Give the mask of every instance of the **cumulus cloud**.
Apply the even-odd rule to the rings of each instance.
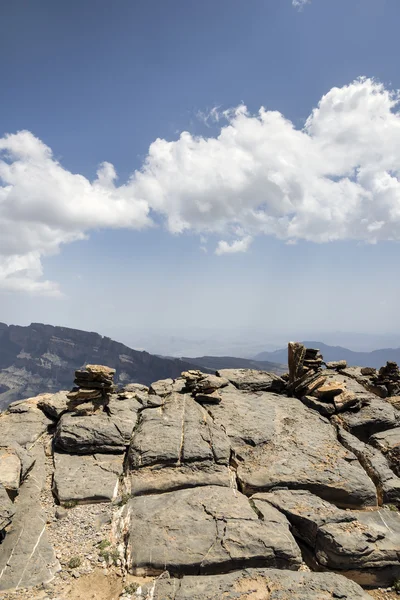
[[[24,131],[0,138],[0,288],[55,294],[58,286],[43,279],[41,259],[58,251],[62,245],[83,238],[97,228],[123,228],[140,229],[154,225],[152,218],[156,214],[170,233],[178,234],[186,231],[202,235],[216,234],[221,237],[216,254],[245,251],[254,237],[261,234],[272,235],[292,244],[301,239],[319,243],[348,239],[370,242],[400,239],[400,117],[397,111],[399,93],[388,90],[380,83],[363,78],[341,88],[333,88],[322,98],[307,120],[303,129],[299,130],[280,113],[261,108],[257,114],[250,114],[245,106],[212,115],[222,125],[217,137],[195,137],[184,131],[176,141],[158,139],[152,143],[141,169],[133,173],[127,182],[118,186],[114,166],[103,162],[94,181],[64,169],[47,146],[30,132]]]
[[[229,243],[223,240],[219,241],[216,249],[215,253],[219,255],[233,253],[246,252],[250,245],[252,240],[251,236],[247,236],[241,239],[236,240],[231,243]]]

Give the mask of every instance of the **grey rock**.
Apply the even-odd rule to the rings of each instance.
[[[195,393],[199,393],[208,394],[228,385],[229,383],[228,379],[215,375],[198,372],[200,376],[191,378],[186,378],[186,386],[188,390]],[[185,373],[182,374],[185,376]]]
[[[197,393],[195,397],[196,402],[198,402],[201,404],[219,404],[221,401],[221,396],[217,390],[213,392],[208,394],[202,393]]]
[[[218,376],[227,380],[234,385],[237,389],[253,391],[280,391],[284,389],[286,384],[280,377],[272,373],[250,369],[223,369],[216,372]]]
[[[220,575],[204,576],[188,576],[181,579],[161,578],[155,581],[153,600],[215,600],[219,599],[230,600],[329,600],[336,598],[342,600],[371,600],[371,596],[355,583],[340,575],[329,573],[296,572],[287,570],[265,569],[248,569]]]
[[[136,392],[138,391],[143,392],[147,392],[149,391],[149,387],[145,385],[143,385],[139,383],[131,383],[123,386],[122,390],[119,391],[124,392]]]
[[[118,452],[124,452],[127,444],[126,438],[123,431],[121,431],[111,417],[104,412],[89,416],[75,416],[69,413],[63,414],[58,423],[54,439],[54,444],[56,449],[66,452],[81,454],[89,454],[97,452],[109,452],[113,453]]]
[[[219,390],[223,401],[218,405],[209,405],[208,410],[214,418],[216,424],[223,428],[230,439],[237,466],[237,475],[242,491],[248,495],[263,491],[268,491],[276,487],[286,487],[294,489],[306,489],[342,507],[376,506],[377,500],[375,487],[354,455],[346,449],[338,442],[335,429],[327,420],[303,405],[300,400],[269,393],[243,393],[230,386]]]
[[[138,423],[133,435],[128,456],[128,462],[132,471],[132,489],[134,494],[171,490],[196,485],[230,485],[230,473],[227,467],[230,459],[230,446],[229,439],[221,428],[216,426],[208,413],[187,394],[173,393],[166,397],[163,407],[143,410],[140,414]],[[169,467],[168,474],[164,467]]]
[[[61,504],[68,502],[86,503],[109,502],[114,501],[118,494],[118,484],[119,478],[123,471],[123,455],[101,454],[96,454],[89,456],[83,455],[73,455],[54,452],[54,459],[55,468],[53,486],[54,492]]]
[[[367,390],[372,393],[382,398],[387,397],[388,393],[387,389],[384,385],[380,385],[376,383],[371,379],[371,375],[376,375],[376,369],[367,367],[347,367],[343,372],[344,375],[355,380]]]
[[[124,398],[112,397],[108,405],[107,410],[112,422],[120,432],[124,441],[125,445],[129,445],[134,428],[136,425],[138,416],[138,412],[142,409],[142,405],[136,397],[132,398]]]
[[[38,401],[38,407],[50,418],[57,420],[60,418],[63,413],[67,412],[68,408],[68,396],[67,398],[68,391],[61,391],[54,394],[43,394]]]
[[[13,515],[15,514],[15,510],[13,504],[10,499],[5,489],[0,482],[0,541],[1,539],[1,534],[6,527],[11,523]]]
[[[346,429],[366,443],[370,437],[374,434],[400,426],[400,414],[392,405],[384,400],[377,397],[373,397],[357,411],[351,410],[341,413],[341,419]]]
[[[342,370],[346,368],[347,366],[347,361],[345,360],[342,360],[338,361],[330,361],[326,363],[327,368],[337,370]]]
[[[8,491],[13,492],[17,492],[20,484],[21,468],[21,463],[18,455],[13,448],[7,447],[2,447],[0,450],[0,484]]]
[[[29,449],[48,428],[53,422],[45,416],[41,410],[27,401],[23,403],[23,407],[19,410],[14,412],[8,412],[0,414],[0,438],[2,446],[9,445],[15,442],[24,447]]]
[[[323,526],[319,529],[315,551],[318,562],[322,565],[332,570],[339,570],[361,585],[370,586],[390,586],[392,582],[400,577],[400,514],[384,508],[376,511],[352,511],[357,520],[347,523],[330,523]]]
[[[164,397],[174,392],[182,392],[184,389],[186,384],[184,378],[179,378],[175,380],[169,378],[169,379],[160,380],[152,383],[149,390],[149,394],[153,394],[162,397]]]
[[[287,490],[283,489],[267,493],[262,493],[254,495],[251,499],[257,508],[262,512],[266,506],[271,505],[283,513],[292,525],[292,531],[294,535],[302,540],[313,548],[315,547],[319,528],[327,523],[348,522],[355,520],[357,518],[351,515],[351,511],[347,511],[340,509],[326,501],[304,490]]]
[[[265,520],[260,519],[245,496],[229,488],[209,486],[181,490],[158,495],[136,497],[128,501],[122,512],[120,523],[124,532],[129,534],[127,544],[128,568],[134,574],[147,574],[168,571],[173,574],[211,573],[222,570],[227,571],[248,566],[271,566],[282,568],[297,569],[301,563],[301,554],[290,532],[288,522],[278,510],[271,510]]]
[[[68,515],[68,510],[65,508],[61,506],[60,506],[56,508],[55,515],[56,519],[60,520],[67,517]]]
[[[309,408],[316,410],[320,414],[328,418],[335,413],[335,408],[333,404],[322,401],[312,396],[303,396],[301,399],[302,403]]]
[[[304,360],[306,356],[306,349],[304,345],[300,343],[293,342],[289,342],[288,347],[288,355],[289,377],[289,381],[292,385],[297,379],[303,375],[303,370]]]
[[[14,506],[15,512],[12,522],[12,528],[6,535],[1,545],[0,560],[0,591],[16,588],[32,587],[50,581],[60,568],[53,549],[48,539],[46,529],[46,516],[41,507],[40,495],[45,482],[44,451],[40,445],[36,445],[32,450],[35,462],[33,467],[19,492],[18,501]]]
[[[146,494],[164,493],[164,492],[200,486],[220,486],[229,487],[235,486],[235,474],[228,466],[220,465],[210,465],[202,463],[192,463],[181,466],[170,467],[166,466],[144,468],[138,469],[132,472],[130,481],[131,485],[130,495],[134,497]]]
[[[396,474],[400,477],[400,427],[399,427],[373,435],[370,439],[370,443],[381,451],[387,458],[391,467]]]
[[[363,442],[339,426],[338,429],[338,439],[346,448],[355,454],[366,471],[376,486],[378,494],[378,501],[379,505],[386,504],[394,504],[400,506],[400,478],[396,476],[390,467],[388,461],[380,451]],[[377,434],[378,436],[385,434]],[[389,432],[396,430],[389,430]]]

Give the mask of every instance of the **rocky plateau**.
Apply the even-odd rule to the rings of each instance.
[[[348,367],[345,361],[325,362],[318,350],[291,342],[288,353],[289,372],[283,375],[250,369],[223,369],[211,374],[188,368],[175,377],[144,383],[122,381],[115,368],[86,363],[75,370],[74,387],[15,401],[0,416],[0,596],[6,600],[220,600],[358,600],[395,598],[400,590],[400,370],[394,362],[377,369]]]

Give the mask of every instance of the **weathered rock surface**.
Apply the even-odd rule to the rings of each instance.
[[[2,533],[5,528],[11,523],[15,510],[11,501],[8,494],[7,494],[6,490],[0,482],[0,542],[2,538]]]
[[[162,397],[164,397],[174,392],[180,392],[184,390],[185,384],[185,380],[182,378],[175,379],[168,378],[168,379],[156,381],[157,382],[152,383],[149,389],[149,394],[153,394]]]
[[[272,373],[248,369],[224,369],[217,371],[217,375],[233,384],[237,389],[255,391],[282,391],[285,387],[285,382],[278,376]]]
[[[189,576],[178,579],[161,578],[156,582],[153,596],[154,600],[214,600],[219,599],[232,600],[331,600],[335,598],[343,600],[366,600],[371,599],[370,595],[362,590],[358,585],[342,576],[330,573],[315,573],[270,569],[248,569],[222,575],[202,576]]]
[[[213,416],[216,424],[224,428],[231,442],[238,466],[237,475],[242,491],[248,495],[261,491],[267,491],[278,486],[296,489],[306,489],[343,507],[375,506],[377,501],[375,486],[360,465],[356,457],[338,442],[335,430],[328,421],[304,406],[299,400],[270,393],[243,393],[230,386],[219,390],[223,400],[219,405],[207,407]]]
[[[290,532],[287,520],[280,512],[272,508],[264,519],[260,519],[245,496],[229,488],[209,486],[176,491],[158,495],[144,496],[131,499],[123,509],[121,520],[122,528],[128,527],[129,535],[127,545],[128,569],[137,574],[162,572],[167,570],[174,575],[210,573],[217,571],[228,571],[249,566],[272,566],[282,568],[297,569],[302,561],[300,551]]]
[[[339,426],[338,429],[338,437],[343,446],[355,454],[366,471],[376,486],[378,495],[378,501],[379,505],[386,504],[391,504],[400,505],[400,478],[396,476],[382,452],[359,440],[354,436]]]
[[[28,449],[45,432],[52,423],[52,421],[46,417],[42,411],[28,402],[21,405],[11,412],[0,414],[0,442],[2,446],[15,442]]]
[[[54,394],[45,394],[41,395],[38,401],[38,406],[49,418],[53,419],[58,420],[63,413],[67,412],[68,408],[68,396],[67,398],[68,391],[60,391]]]
[[[18,455],[14,449],[9,447],[0,448],[0,484],[2,484],[6,490],[13,492],[17,491],[19,487],[21,474],[21,463]]]
[[[208,413],[187,394],[173,393],[166,397],[163,405],[159,408],[150,408],[142,411],[130,445],[128,459],[132,474],[132,493],[136,495],[158,491],[165,491],[198,485],[231,485],[231,475],[228,468],[230,456],[230,446],[229,439],[221,428],[216,426]],[[167,472],[164,467],[169,467]]]
[[[341,511],[331,504],[307,492],[301,491],[280,490],[271,493],[254,495],[252,501],[261,512],[264,506],[270,504],[282,511],[293,526],[293,533],[307,544],[313,551],[318,564],[335,571],[346,571],[347,576],[364,585],[388,585],[400,575],[400,563],[398,559],[400,552],[400,514],[387,509],[381,509],[374,511]]]
[[[123,470],[123,454],[98,454],[83,456],[54,452],[54,459],[55,469],[53,487],[56,496],[61,504],[68,502],[88,503],[101,502],[110,502],[116,499],[118,492],[118,482]]]
[[[27,478],[20,490],[18,501],[13,506],[15,513],[12,520],[12,527],[5,537],[0,547],[0,590],[6,590],[12,588],[32,587],[50,581],[60,568],[53,549],[48,540],[46,529],[46,518],[40,503],[40,494],[45,482],[44,455],[43,448],[38,444],[32,451],[35,458],[35,463]]]
[[[387,458],[391,467],[396,474],[400,477],[400,427],[399,427],[373,435],[370,439],[370,443],[381,451]]]
[[[121,423],[120,419],[115,420],[104,412],[99,412],[98,414],[86,416],[78,416],[68,413],[63,415],[60,419],[58,423],[54,439],[54,445],[59,450],[79,454],[104,453],[124,452],[129,442],[129,438],[125,427],[120,429]],[[129,423],[128,428],[136,421],[136,413],[133,413],[131,422]]]

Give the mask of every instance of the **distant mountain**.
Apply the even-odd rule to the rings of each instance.
[[[284,373],[287,369],[285,364],[279,364],[274,362],[232,357],[204,356],[193,358],[183,357],[182,361],[190,362],[195,365],[200,369],[209,369],[214,371],[227,368],[242,368],[251,369],[274,372],[275,373],[280,374]]]
[[[346,360],[349,366],[368,366],[378,368],[384,365],[388,361],[394,361],[400,364],[400,348],[394,348],[380,349],[369,352],[356,352],[340,346],[330,346],[318,341],[304,341],[303,343],[306,347],[319,348],[323,356],[325,361]],[[287,364],[287,347],[273,352],[263,352],[256,355],[253,360],[262,361],[269,361]]]
[[[159,379],[179,376],[182,371],[193,368],[193,364],[177,359],[166,359],[144,352],[134,350],[107,337],[103,337],[96,333],[35,323],[25,327],[0,323],[0,410],[5,408],[12,401],[29,397],[45,392],[53,392],[63,389],[69,389],[73,386],[74,370],[91,363],[107,365],[116,369],[116,380],[118,384],[133,382],[149,384]]]

